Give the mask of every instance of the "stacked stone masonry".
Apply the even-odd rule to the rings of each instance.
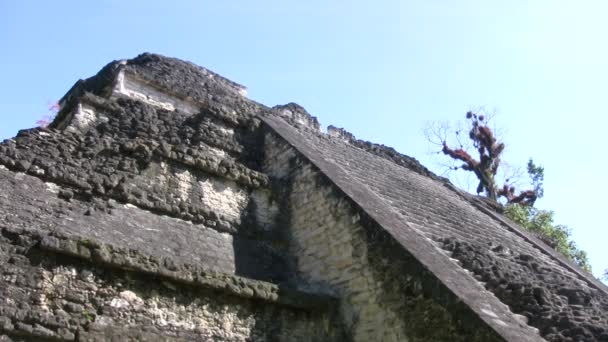
[[[270,108],[245,98],[245,88],[210,71],[187,62],[144,53],[134,59],[109,63],[96,76],[77,82],[61,101],[61,110],[51,127],[26,130],[0,144],[0,207],[0,341],[29,341],[184,340],[242,341],[608,341],[608,290],[493,213],[478,209],[473,200],[408,157],[383,146],[360,141],[344,130],[330,126],[328,134],[321,133],[319,122],[296,103]]]
[[[313,314],[303,301],[323,302],[315,298],[301,298],[288,294],[283,294],[267,284],[238,279],[231,279],[211,273],[199,272],[197,281],[187,281],[185,269],[174,264],[167,267],[184,273],[172,277],[158,267],[147,272],[133,262],[125,268],[118,260],[133,257],[132,253],[93,246],[93,242],[80,240],[64,244],[57,243],[57,238],[42,237],[33,232],[3,230],[0,240],[0,267],[4,283],[0,290],[3,300],[0,310],[0,323],[4,333],[18,340],[67,340],[100,341],[113,340],[228,341],[269,340],[276,338],[287,341],[325,341],[331,333],[332,318],[321,305]],[[87,246],[91,251],[92,264],[87,258]],[[65,246],[79,246],[76,251]],[[106,256],[95,256],[95,253],[106,253]],[[261,305],[259,300],[264,300],[268,304]]]
[[[0,182],[7,191],[0,196],[2,229],[12,243],[28,239],[25,245],[7,246],[5,256],[9,264],[22,260],[3,272],[1,313],[2,321],[1,331],[14,339],[34,339],[94,341],[112,340],[322,341],[343,340],[342,330],[335,317],[332,296],[301,291],[288,283],[290,276],[285,236],[277,233],[278,204],[269,186],[268,177],[259,170],[263,153],[260,121],[251,115],[236,112],[220,103],[201,104],[202,98],[177,96],[152,83],[149,78],[165,77],[161,70],[149,68],[144,71],[119,61],[111,64],[90,80],[78,82],[62,101],[62,109],[52,128],[21,131],[17,137],[5,141],[0,147]],[[242,89],[206,71],[214,96],[241,96]],[[183,62],[172,61],[177,65],[199,69]],[[184,80],[175,80],[175,86],[184,85]],[[72,304],[70,295],[81,298]]]

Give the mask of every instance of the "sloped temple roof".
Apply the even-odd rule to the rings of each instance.
[[[193,63],[151,54],[143,54],[133,59],[109,63],[96,76],[77,82],[60,101],[61,110],[50,127],[25,130],[0,144],[0,293],[0,341],[208,340],[219,341],[608,341],[608,288],[473,196],[460,191],[412,159],[382,145],[360,141],[345,130],[331,127],[323,134],[316,119],[295,103],[269,108],[246,98],[245,88]]]

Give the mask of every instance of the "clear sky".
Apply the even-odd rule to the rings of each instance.
[[[603,0],[464,1],[432,0],[408,1],[238,1],[56,1],[0,0],[0,104],[0,140],[14,136],[19,129],[30,127],[47,112],[47,104],[60,98],[77,79],[91,76],[110,60],[131,58],[145,50],[192,61],[248,87],[249,97],[267,105],[298,102],[323,123],[344,127],[360,138],[391,146],[434,169],[437,155],[430,155],[423,132],[426,122],[461,119],[467,110],[481,106],[497,113],[495,121],[505,128],[507,148],[504,159],[523,166],[530,156],[546,167],[545,198],[537,202],[538,207],[555,210],[557,222],[570,226],[578,246],[588,251],[596,276],[608,266],[608,226],[604,221],[604,195],[608,190],[604,174],[608,169],[608,160],[604,153],[604,136],[608,130],[606,102],[608,95],[608,2]]]

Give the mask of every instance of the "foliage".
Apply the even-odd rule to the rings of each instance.
[[[570,239],[571,235],[571,230],[567,226],[554,224],[554,211],[541,210],[531,206],[525,206],[514,204],[510,204],[505,207],[504,214],[522,227],[532,232],[554,249],[578,265],[587,272],[591,272],[591,267],[588,258],[587,253],[583,250],[578,249],[575,242]]]
[[[544,180],[544,167],[538,165],[538,166],[534,163],[532,158],[530,158],[527,165],[527,171],[530,177],[533,188],[533,190],[536,194],[537,199],[543,198],[544,194],[543,182]]]

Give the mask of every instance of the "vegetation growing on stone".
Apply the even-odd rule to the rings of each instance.
[[[482,114],[477,114],[470,111],[465,115],[469,122],[469,128],[468,137],[472,143],[474,151],[468,151],[460,142],[459,134],[463,133],[459,130],[455,132],[459,146],[455,148],[449,146],[444,133],[441,139],[442,153],[456,160],[463,162],[462,164],[452,168],[473,172],[476,176],[479,182],[476,191],[479,194],[483,192],[491,200],[496,201],[501,197],[506,199],[507,203],[520,203],[526,205],[533,205],[539,194],[534,190],[525,190],[516,195],[516,190],[514,185],[507,182],[500,188],[496,182],[496,177],[498,170],[501,165],[501,156],[505,148],[505,144],[497,140],[493,130],[488,126],[489,117]],[[475,151],[479,156],[476,160],[472,155]],[[542,171],[542,167],[538,170]]]
[[[43,117],[36,121],[36,125],[40,127],[48,127],[54,119],[59,111],[60,107],[58,102],[55,102],[48,105],[48,113],[43,116]]]
[[[531,206],[523,206],[514,204],[510,204],[505,207],[504,214],[522,227],[532,232],[548,245],[574,262],[587,272],[591,272],[591,266],[586,252],[578,248],[576,243],[571,238],[571,229],[564,225],[554,223],[554,212],[549,210],[544,210]]]
[[[542,210],[534,207],[536,200],[544,197],[544,167],[536,165],[531,157],[527,164],[527,172],[530,178],[531,189],[523,191],[516,195],[515,187],[508,178],[500,189],[496,184],[496,176],[501,166],[501,156],[505,148],[505,144],[497,139],[494,131],[488,124],[490,117],[486,115],[474,113],[470,111],[465,115],[469,123],[468,138],[472,144],[474,152],[466,148],[467,144],[461,141],[462,128],[454,131],[457,147],[452,149],[446,140],[447,133],[445,127],[439,126],[431,127],[427,134],[427,139],[432,142],[437,138],[442,148],[441,152],[456,161],[464,162],[459,165],[450,168],[456,170],[460,169],[474,173],[479,182],[476,190],[478,194],[483,192],[487,198],[495,202],[504,197],[505,203],[504,214],[522,227],[534,233],[544,242],[586,271],[591,273],[591,268],[586,251],[578,248],[576,243],[571,240],[571,229],[564,225],[554,223],[554,212],[550,210]],[[471,154],[475,152],[479,155],[477,160]]]

